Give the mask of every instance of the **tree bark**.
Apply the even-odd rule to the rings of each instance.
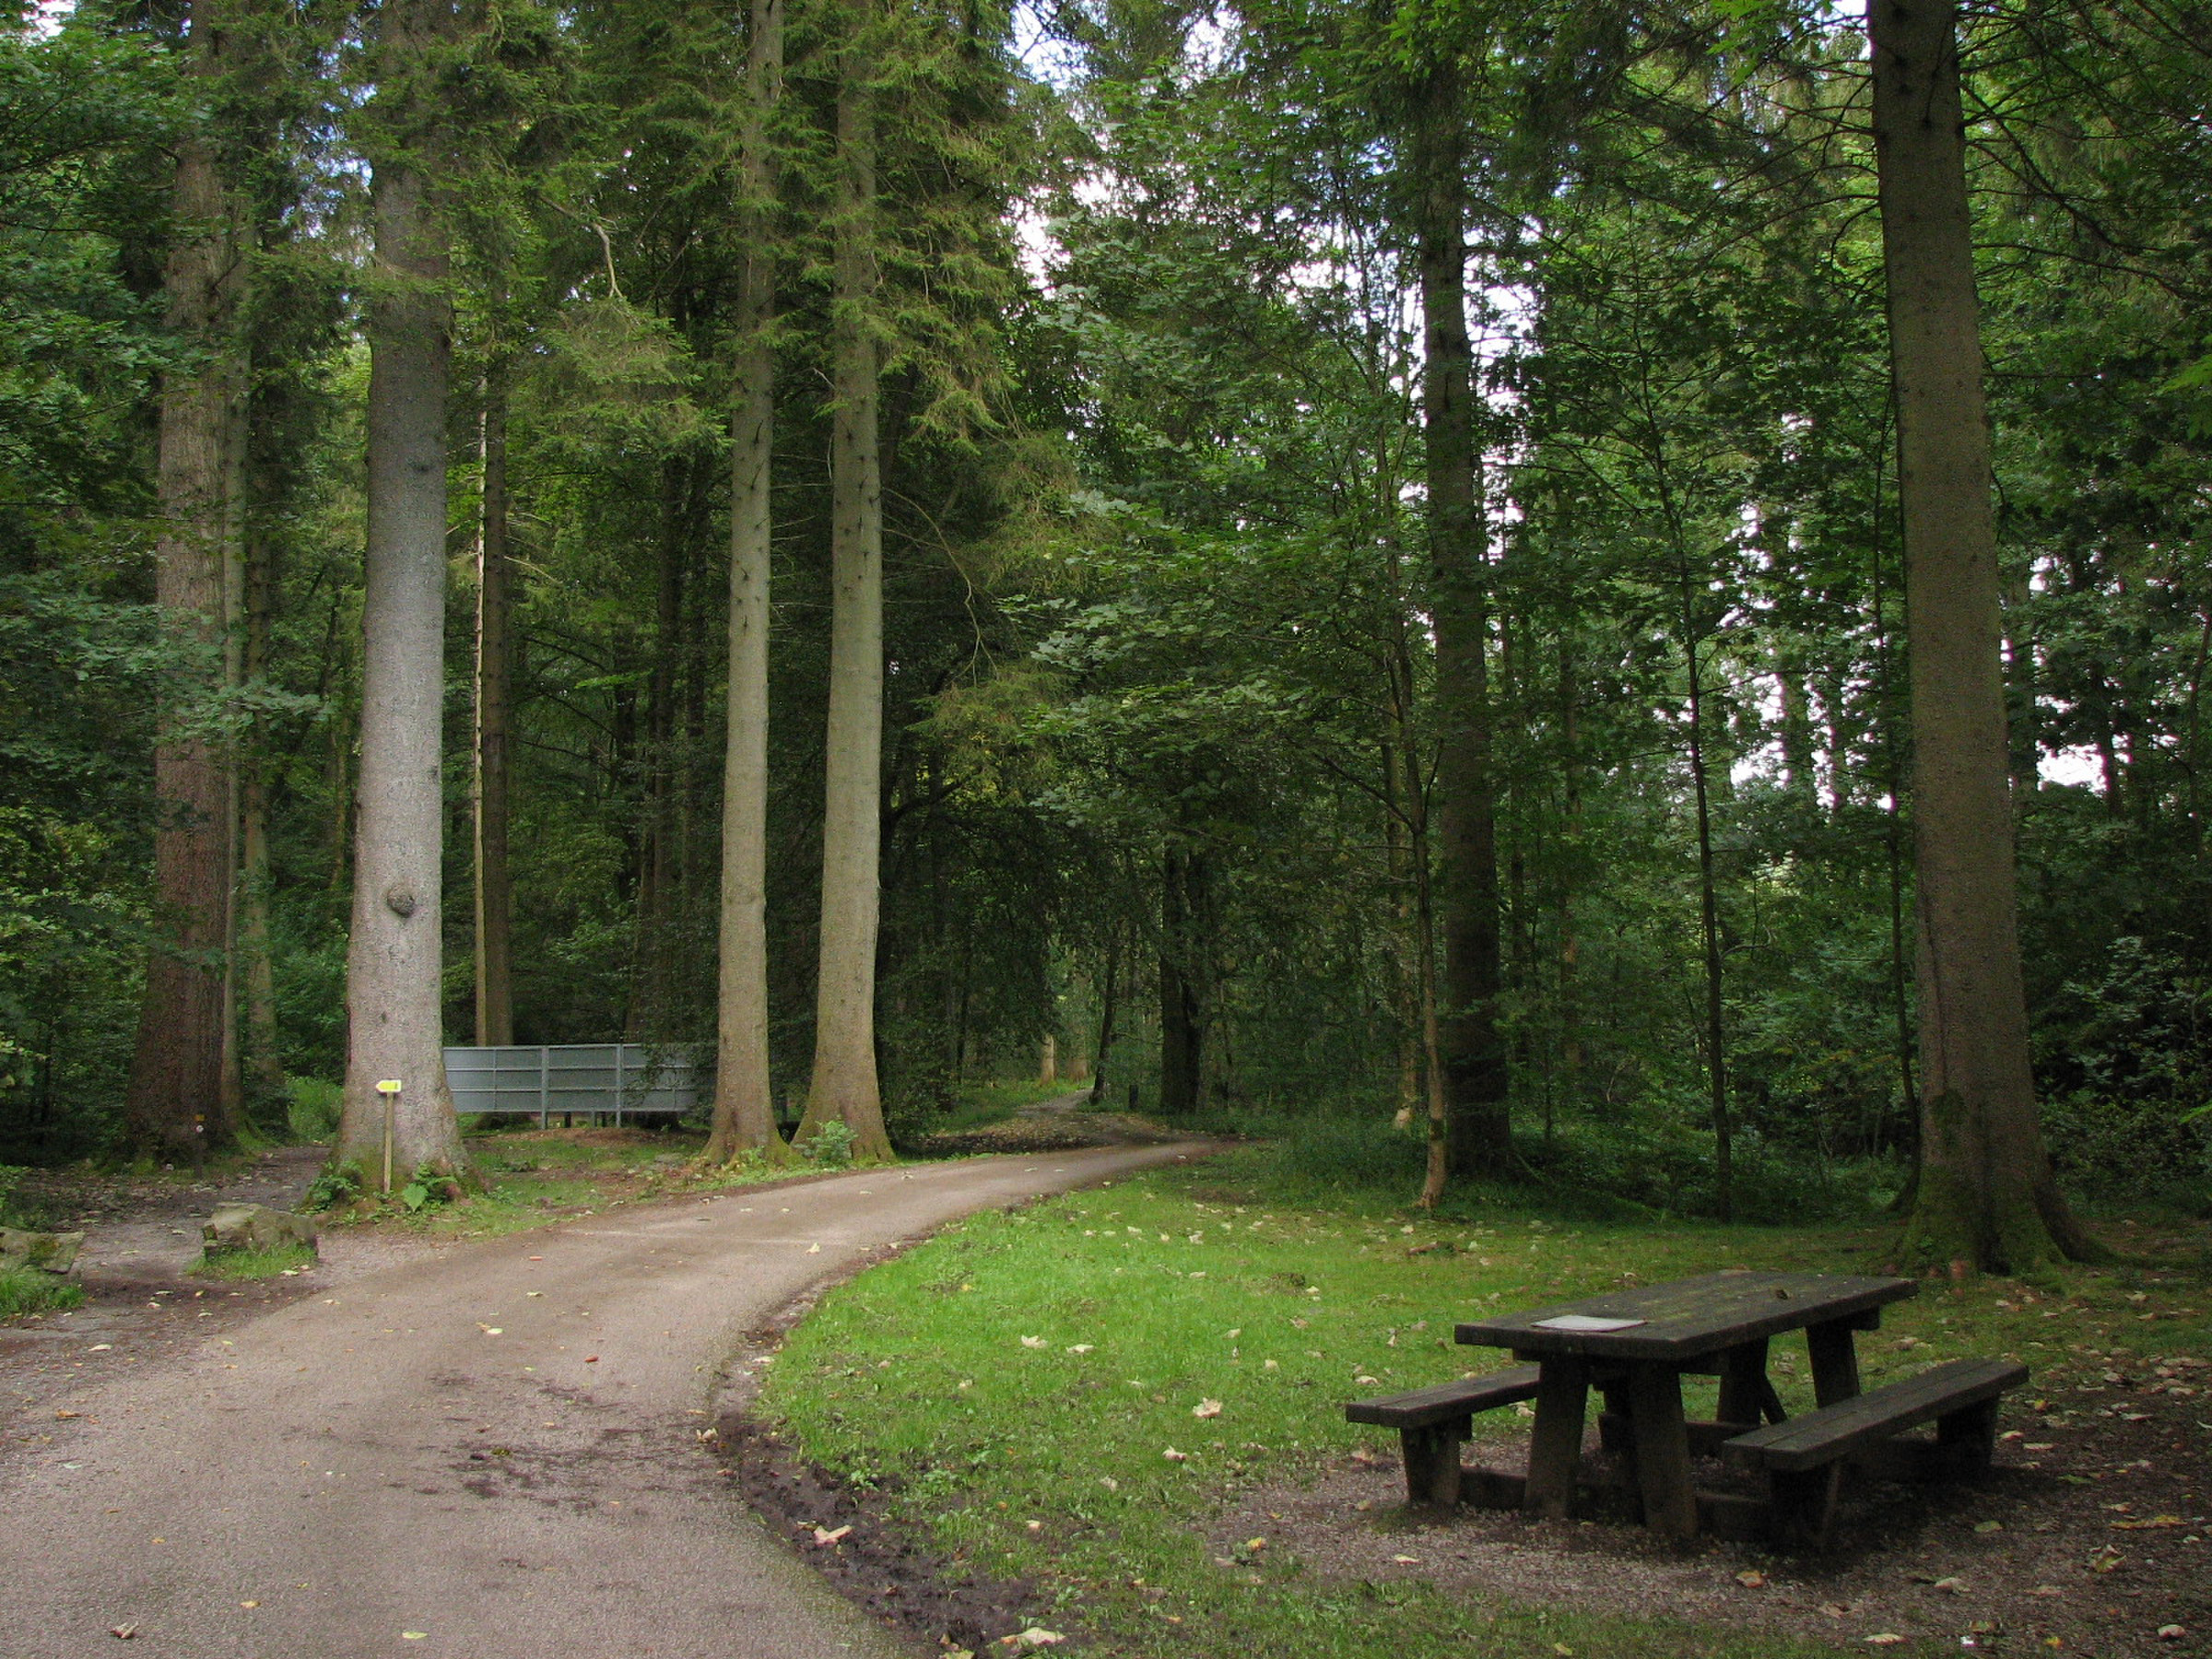
[[[1117,1005],[1120,972],[1120,935],[1118,925],[1110,929],[1100,982],[1100,1006],[1089,1098],[1094,1104],[1105,1103],[1112,1053],[1116,1036]]]
[[[247,1108],[252,1118],[274,1130],[285,1129],[288,1115],[288,1093],[282,1062],[270,924],[271,874],[267,769],[261,745],[255,744],[241,755],[241,866],[238,889],[237,970],[243,987],[243,1061]],[[254,684],[266,673],[277,588],[276,542],[249,520],[246,537],[247,569],[241,671],[246,684]]]
[[[887,1159],[892,1154],[881,1112],[874,1030],[875,971],[879,917],[884,649],[878,359],[872,313],[877,287],[875,112],[868,85],[867,8],[857,6],[836,108],[839,170],[834,260],[832,472],[832,607],[816,1052],[807,1107],[795,1138],[803,1144],[832,1119],[843,1122],[854,1135],[853,1152],[862,1159]]]
[[[374,247],[367,329],[371,357],[367,415],[368,482],[360,731],[352,912],[347,967],[348,1053],[337,1161],[380,1185],[384,1104],[376,1084],[394,1079],[403,1086],[394,1114],[392,1167],[398,1181],[419,1166],[457,1173],[465,1159],[441,1056],[441,739],[451,312],[444,233],[417,160],[378,157],[371,193]],[[383,63],[403,83],[417,54],[445,32],[446,13],[432,0],[406,0],[385,14]],[[378,94],[405,99],[404,85]]]
[[[1206,979],[1200,959],[1198,914],[1202,911],[1206,869],[1204,857],[1171,844],[1163,859],[1159,983],[1160,1041],[1159,1112],[1164,1117],[1191,1116],[1200,1105],[1206,1030]]]
[[[510,547],[507,430],[510,366],[503,350],[497,350],[485,373],[481,434],[481,488],[477,632],[474,851],[475,893],[475,1028],[477,1046],[504,1046],[513,1043],[512,974],[512,889],[509,857],[512,656],[511,629],[512,567]]]
[[[1923,1140],[1922,1178],[1904,1247],[1914,1257],[2014,1273],[2060,1253],[2079,1257],[2090,1247],[2057,1190],[2037,1119],[2018,933],[1990,449],[1967,192],[1955,0],[1870,0],[1875,128],[1899,441],[1911,663]]]
[[[771,1082],[766,894],[769,784],[769,643],[772,534],[772,456],[775,359],[773,338],[778,172],[771,147],[771,124],[782,89],[783,0],[752,0],[744,164],[745,257],[735,327],[739,344],[734,390],[727,711],[720,900],[717,1088],[707,1158],[721,1162],[749,1152],[781,1160],[789,1155],[776,1125]]]
[[[1488,659],[1488,546],[1481,500],[1481,461],[1474,417],[1473,355],[1465,320],[1464,213],[1465,197],[1464,93],[1456,68],[1435,70],[1418,100],[1413,146],[1419,241],[1419,286],[1424,322],[1423,416],[1439,723],[1437,907],[1444,949],[1440,1038],[1448,1114],[1449,1164],[1454,1176],[1501,1172],[1511,1160],[1507,1062],[1496,1024],[1500,982],[1500,918]]]
[[[245,391],[243,347],[236,328],[246,279],[242,215],[224,179],[203,116],[182,136],[171,194],[176,229],[164,274],[170,327],[202,352],[195,364],[164,375],[159,404],[157,467],[156,600],[165,640],[177,656],[155,744],[155,925],[159,939],[150,957],[124,1108],[127,1139],[145,1156],[197,1160],[234,1138],[225,1078],[231,1050],[227,1021],[235,800],[229,744],[208,729],[227,674],[227,565],[239,527],[235,459]],[[211,93],[229,69],[226,20],[211,0],[192,7],[191,85]]]
[[[1726,1069],[1724,967],[1703,715],[1704,696],[1690,597],[1691,592],[1686,562],[1683,587],[1683,619],[1689,712],[1688,758],[1692,779],[1699,872],[1700,922],[1705,984],[1703,1044],[1707,1052],[1710,1120],[1714,1137],[1717,1210],[1722,1222],[1733,1221],[1733,1134]]]

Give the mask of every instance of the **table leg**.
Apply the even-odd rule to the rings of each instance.
[[[1761,1422],[1765,1402],[1768,1341],[1762,1337],[1726,1351],[1721,1358],[1720,1389],[1715,1417],[1723,1424],[1756,1426]]]
[[[1541,1359],[1524,1500],[1524,1508],[1547,1519],[1566,1519],[1573,1501],[1579,1468],[1588,1387],[1588,1367],[1579,1357],[1559,1356]]]
[[[1861,1391],[1853,1331],[1849,1324],[1839,1321],[1807,1326],[1806,1336],[1817,1404],[1823,1407],[1838,1402],[1857,1397]]]
[[[1663,1535],[1681,1541],[1694,1536],[1697,1529],[1697,1508],[1678,1371],[1663,1364],[1638,1364],[1631,1369],[1630,1390],[1637,1472],[1643,1502],[1645,1524]]]

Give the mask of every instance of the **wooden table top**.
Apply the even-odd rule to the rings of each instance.
[[[1917,1293],[1916,1281],[1899,1277],[1746,1271],[1716,1273],[1657,1285],[1609,1291],[1581,1300],[1456,1325],[1459,1343],[1508,1347],[1528,1356],[1571,1355],[1627,1359],[1688,1359],[1790,1330],[1863,1314]],[[1542,1329],[1541,1322],[1564,1315],[1639,1320],[1639,1324],[1611,1333]]]

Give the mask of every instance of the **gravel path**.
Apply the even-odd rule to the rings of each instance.
[[[469,1659],[837,1659],[901,1651],[742,1514],[700,1437],[721,1375],[747,1333],[792,1299],[958,1217],[1195,1155],[1191,1145],[1086,1150],[856,1173],[834,1180],[634,1206],[329,1281],[273,1312],[212,1321],[205,1339],[143,1358],[91,1349],[97,1327],[43,1336],[86,1348],[74,1385],[39,1399],[40,1433],[16,1435],[0,1462],[0,1653],[10,1659],[85,1659],[126,1629],[139,1653],[233,1659],[356,1659],[388,1652]]]

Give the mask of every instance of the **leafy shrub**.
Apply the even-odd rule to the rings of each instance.
[[[349,1202],[359,1195],[362,1186],[359,1171],[349,1166],[329,1165],[320,1171],[310,1184],[300,1204],[301,1212],[314,1212],[327,1210]]]
[[[290,1101],[288,1116],[291,1134],[301,1143],[322,1143],[333,1140],[338,1132],[343,1108],[343,1088],[338,1084],[311,1077],[289,1078]]]
[[[813,1135],[799,1145],[797,1148],[802,1158],[822,1169],[842,1169],[852,1166],[857,1136],[849,1125],[840,1120],[833,1119],[820,1125]]]
[[[2042,1118],[2047,1143],[2063,1185],[2093,1199],[2149,1199],[2191,1215],[2212,1217],[2212,1112],[2199,1107],[2184,1111],[2164,1099],[2118,1099],[2083,1088],[2043,1100]]]

